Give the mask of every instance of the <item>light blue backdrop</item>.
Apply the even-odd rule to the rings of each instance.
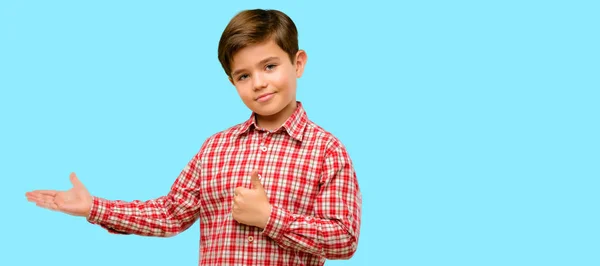
[[[217,40],[232,15],[245,8],[273,8],[283,10],[295,20],[300,32],[300,45],[310,55],[304,77],[299,81],[298,98],[305,104],[309,117],[340,138],[353,158],[364,196],[362,233],[358,252],[351,260],[326,262],[335,265],[600,265],[599,203],[600,153],[600,100],[599,7],[596,1],[319,1],[309,3],[274,1],[218,1],[208,4],[201,1],[27,1],[4,0],[0,2],[0,165],[2,216],[0,226],[3,232],[0,265],[197,265],[199,238],[198,224],[177,237],[166,239],[111,235],[84,220],[38,208],[25,200],[24,192],[34,189],[69,189],[68,173],[75,171],[93,194],[112,199],[143,200],[164,195],[183,167],[209,135],[247,119],[249,113],[226,78],[217,59]]]

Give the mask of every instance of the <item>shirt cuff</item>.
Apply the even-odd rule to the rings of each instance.
[[[282,209],[275,206],[272,206],[271,214],[270,215],[269,220],[262,233],[271,238],[275,240],[279,239],[288,230],[291,217],[289,213]]]
[[[109,213],[109,201],[106,200],[101,198],[96,197],[92,197],[93,201],[92,202],[90,213],[88,217],[87,218],[88,222],[92,223],[93,224],[100,224],[108,220]]]

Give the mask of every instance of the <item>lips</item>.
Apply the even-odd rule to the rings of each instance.
[[[256,98],[256,101],[260,102],[264,102],[272,98],[274,94],[275,93],[266,93],[264,94],[263,94]]]

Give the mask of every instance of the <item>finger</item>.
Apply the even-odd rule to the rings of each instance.
[[[44,196],[40,197],[41,200],[47,202],[54,202],[55,198],[56,197],[50,196]]]
[[[80,180],[79,180],[74,172],[73,171],[70,175],[70,180],[74,187],[84,187]]]
[[[242,187],[237,187],[234,191],[234,197],[241,196],[244,194],[244,190],[246,190]]]
[[[58,210],[58,206],[56,204],[48,202],[44,202],[42,203],[37,203],[36,206],[42,207],[42,208],[51,210],[55,211]]]
[[[27,198],[27,201],[32,202],[37,204],[38,203],[44,203],[44,201],[42,199],[38,198]]]
[[[27,200],[30,202],[35,202],[37,206],[44,205],[40,207],[48,206],[46,205],[50,204],[55,210],[58,207],[55,201],[56,198],[53,196],[44,195],[40,194],[30,194],[32,195],[27,195]]]
[[[235,206],[239,205],[242,201],[243,200],[242,196],[238,196],[240,195],[236,196],[233,199],[233,203]]]
[[[264,190],[264,189],[260,180],[260,179],[257,168],[252,171],[251,178],[251,182],[254,189]]]
[[[55,190],[33,190],[35,191],[28,192],[27,191],[26,196],[29,195],[43,195],[54,196],[59,192]]]
[[[47,202],[54,202],[54,197],[50,196],[38,196],[40,197],[36,197],[34,198],[38,201]]]
[[[37,202],[37,201],[41,202],[46,201],[53,201],[48,199],[53,197],[49,196],[41,195],[37,195],[33,194],[35,195],[28,195],[26,196],[28,201],[32,201]]]
[[[25,195],[28,200],[33,199],[41,198],[41,195],[33,193],[26,193]]]
[[[238,201],[240,200],[236,200],[234,197],[234,200],[232,202],[232,208],[231,206],[232,212],[233,212],[237,211],[239,208],[239,206],[237,202]]]

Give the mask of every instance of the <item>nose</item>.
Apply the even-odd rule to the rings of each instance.
[[[254,77],[253,82],[254,90],[260,90],[267,87],[267,83],[262,73],[257,73],[259,74],[255,74]]]

